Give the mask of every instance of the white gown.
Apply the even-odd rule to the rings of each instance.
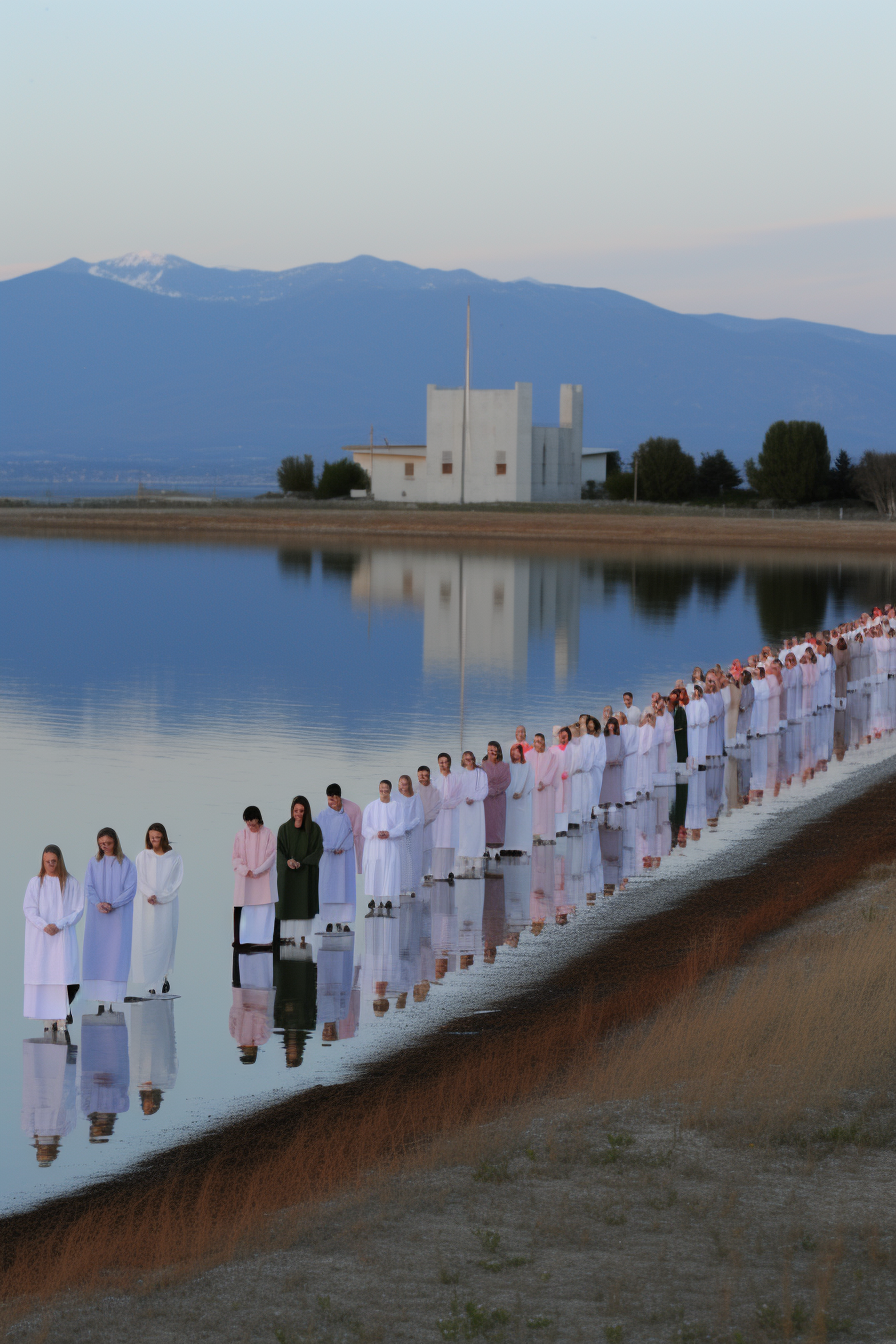
[[[463,858],[474,862],[480,860],[485,850],[485,820],[484,801],[488,794],[488,777],[478,766],[471,771],[464,768],[461,777],[457,851],[458,859]],[[474,801],[468,803],[468,798]]]
[[[159,992],[166,978],[173,972],[179,915],[179,891],[183,878],[183,866],[181,856],[173,850],[158,856],[152,849],[138,851],[135,860],[137,875],[137,894],[135,898],[131,956],[130,979],[136,984]],[[147,898],[156,895],[157,904],[152,906]]]
[[[504,849],[510,851],[521,851],[527,854],[531,852],[533,837],[532,814],[532,794],[534,787],[534,775],[530,766],[525,762],[510,764],[511,782],[506,791],[506,820]],[[513,797],[516,792],[522,794],[518,800]]]
[[[178,1072],[174,1017],[174,1000],[162,999],[158,1002],[146,1001],[130,1005],[129,1056],[131,1088],[137,1093],[149,1090],[169,1091],[174,1087]]]
[[[39,1166],[48,1166],[58,1154],[59,1140],[75,1128],[77,1116],[76,1101],[77,1048],[63,1042],[45,1038],[23,1041],[23,1077],[21,1123],[22,1131],[35,1141]]]
[[[28,884],[23,905],[26,920],[24,970],[24,1017],[64,1022],[68,1012],[68,985],[79,983],[79,955],[76,925],[83,915],[85,898],[81,884],[69,874],[63,893],[57,877],[33,877]],[[51,922],[61,930],[55,935],[44,934],[43,930]]]
[[[362,823],[362,832],[365,840],[363,865],[366,896],[379,900],[391,899],[397,901],[401,886],[401,851],[400,840],[405,830],[403,806],[393,799],[387,804],[378,799],[365,806]],[[377,838],[380,830],[389,832],[389,839]]]
[[[463,783],[460,772],[451,771],[447,776],[437,773],[433,778],[433,785],[440,793],[440,808],[432,823],[432,875],[434,879],[447,878],[454,864],[458,840],[459,817],[458,811]]]

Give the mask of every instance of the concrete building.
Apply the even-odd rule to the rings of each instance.
[[[560,389],[559,426],[539,426],[532,422],[532,384],[518,382],[513,389],[471,390],[466,454],[464,450],[464,388],[427,387],[427,445],[374,448],[372,455],[372,493],[376,499],[390,501],[460,503],[462,491],[465,503],[570,501],[580,499],[582,479],[583,394],[581,385],[563,384]],[[344,450],[370,473],[371,448],[354,444]]]
[[[583,448],[581,460],[581,484],[585,485],[588,481],[592,481],[597,485],[605,484],[607,473],[608,450],[587,449]]]

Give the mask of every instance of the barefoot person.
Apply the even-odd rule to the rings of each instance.
[[[79,955],[76,926],[84,911],[84,894],[80,883],[67,872],[59,846],[49,845],[43,851],[39,873],[28,882],[23,906],[26,922],[24,972],[24,1017],[44,1020],[46,1032],[64,1030],[69,1014],[69,1004],[78,988],[79,974]]]

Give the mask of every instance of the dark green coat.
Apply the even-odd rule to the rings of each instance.
[[[688,728],[686,710],[679,704],[675,710],[673,716],[674,739],[678,763],[686,763],[688,755]]]
[[[312,822],[309,831],[303,826],[297,829],[291,818],[278,829],[277,844],[277,873],[278,899],[276,907],[277,919],[306,920],[314,918],[319,912],[318,888],[320,859],[323,853],[323,839],[320,827]],[[302,866],[297,869],[287,868],[287,860],[291,858],[298,860]]]

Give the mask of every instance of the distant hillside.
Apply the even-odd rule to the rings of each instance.
[[[561,381],[585,385],[585,445],[620,450],[624,455],[650,434],[675,435],[693,454],[722,448],[738,463],[759,448],[764,430],[776,418],[818,419],[825,424],[834,451],[896,448],[896,338],[791,320],[755,321],[721,315],[683,316],[609,290],[486,280],[469,272],[425,270],[368,257],[276,273],[206,269],[174,257],[130,256],[93,265],[76,260],[0,284],[0,457],[5,465],[65,460],[92,463],[219,464],[252,461],[267,469],[286,452],[312,452],[319,463],[350,442],[366,442],[372,423],[377,440],[421,442],[425,431],[425,386],[461,382],[466,296],[473,301],[473,382],[478,387],[533,382],[536,419],[555,422]]]

